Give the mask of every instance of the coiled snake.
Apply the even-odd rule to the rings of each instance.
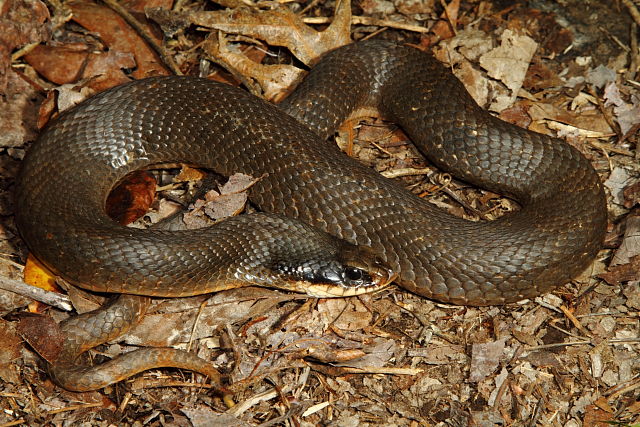
[[[201,79],[182,77],[160,77],[136,81],[101,93],[64,114],[47,128],[25,158],[17,189],[17,223],[27,244],[36,256],[68,281],[95,291],[157,296],[194,295],[249,283],[273,286],[284,279],[325,292],[327,283],[363,291],[384,284],[397,273],[396,283],[412,292],[444,302],[473,305],[503,304],[538,295],[572,279],[590,264],[601,246],[606,223],[605,198],[600,180],[590,163],[568,143],[502,122],[479,108],[456,78],[430,55],[413,48],[384,41],[369,41],[346,46],[327,55],[284,103],[275,107],[239,89]],[[226,175],[238,172],[262,178],[250,191],[250,200],[265,213],[233,219],[207,231],[173,233],[134,230],[116,225],[103,212],[108,191],[129,172],[161,162],[181,162],[209,168]],[[431,162],[468,182],[516,199],[522,208],[493,222],[472,222],[451,216],[342,154],[328,138],[353,110],[372,105],[401,127]],[[116,307],[116,313],[94,320],[75,319],[67,329],[87,341],[87,327],[98,342],[117,333],[102,333],[114,316],[125,325],[143,311],[145,298],[128,297],[137,303]],[[82,380],[59,378],[66,367],[53,372],[65,386],[72,387]],[[68,350],[70,357],[92,345],[84,342]],[[190,367],[190,363],[170,363],[164,365]],[[95,389],[96,382],[81,385]]]

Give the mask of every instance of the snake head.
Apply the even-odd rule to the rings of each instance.
[[[348,243],[343,243],[328,257],[324,257],[295,262],[290,261],[278,263],[272,268],[287,278],[284,288],[323,298],[353,296],[376,291],[389,285],[398,275],[378,256],[368,248],[355,246]]]

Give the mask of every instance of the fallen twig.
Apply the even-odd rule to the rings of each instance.
[[[69,298],[65,295],[49,291],[33,286],[21,281],[7,278],[5,277],[0,277],[0,288],[35,300],[60,309],[66,311],[71,311],[73,308]]]

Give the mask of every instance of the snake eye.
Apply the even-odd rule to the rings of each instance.
[[[353,267],[346,267],[344,271],[345,278],[351,281],[358,281],[362,279],[363,277],[363,272],[361,269]]]

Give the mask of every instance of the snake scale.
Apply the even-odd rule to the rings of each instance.
[[[574,278],[591,263],[602,244],[607,218],[604,192],[596,171],[580,152],[562,140],[525,130],[497,119],[479,108],[451,72],[428,54],[414,48],[382,40],[373,40],[342,47],[326,55],[289,98],[277,107],[228,85],[190,77],[158,77],[135,81],[101,93],[66,112],[48,126],[26,156],[17,186],[17,225],[33,254],[70,282],[94,291],[153,296],[186,296],[252,283],[272,286],[286,274],[304,286],[324,280],[346,287],[374,288],[393,278],[404,289],[442,302],[470,305],[504,304],[539,295]],[[265,213],[234,218],[206,231],[169,232],[124,228],[111,221],[104,212],[105,199],[111,188],[131,171],[166,162],[180,162],[208,168],[226,176],[239,172],[262,178],[250,191],[250,201]],[[328,139],[350,114],[362,107],[376,107],[385,118],[398,124],[431,162],[467,182],[515,199],[522,208],[494,221],[472,222],[450,215],[341,153]],[[113,333],[103,325],[119,318],[129,324],[145,307],[144,297],[127,297],[132,306],[115,304],[119,314],[76,319],[65,329],[81,342],[69,350],[69,358]],[[79,379],[58,380],[70,388]],[[53,374],[60,377],[71,368],[66,366]],[[191,363],[168,363],[164,365],[190,367]],[[91,381],[81,387],[96,387]]]

